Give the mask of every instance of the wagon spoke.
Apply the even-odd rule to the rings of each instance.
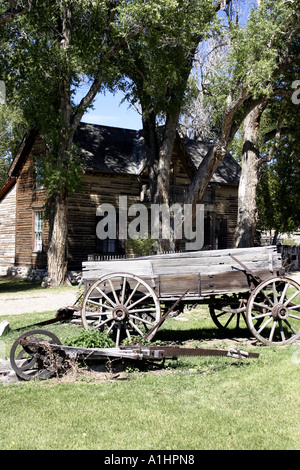
[[[287,306],[298,294],[299,296],[299,292],[296,291],[290,298],[285,301],[287,302],[284,302],[284,305]]]
[[[297,330],[295,330],[295,328],[287,321],[289,320],[284,320],[284,321],[286,324],[294,334],[297,334]]]
[[[283,303],[287,290],[290,286],[289,282],[287,282],[284,288],[280,298],[279,303]]]
[[[125,276],[123,279],[123,285],[121,297],[121,304],[124,304],[125,296],[126,282],[127,280]]]
[[[117,325],[116,340],[116,347],[119,347],[120,343],[120,335],[121,331],[120,324]]]
[[[155,307],[151,307],[153,308],[144,308],[131,310],[130,308],[130,314],[134,313],[145,312],[155,312],[156,308],[155,310]]]
[[[234,318],[235,314],[232,314],[228,320],[225,324],[225,326],[223,327],[227,328],[233,318]]]
[[[253,305],[258,307],[266,309],[271,311],[272,309],[271,307],[263,303],[253,302]]]
[[[258,334],[260,334],[273,319],[271,316],[261,327],[258,331]]]
[[[129,318],[142,322],[140,323],[145,323],[143,324],[153,326],[153,322],[150,321],[144,318],[140,317],[130,314]]]
[[[113,294],[116,304],[120,303],[119,302],[118,298],[115,291],[114,287],[110,279],[108,279],[108,280],[110,287],[111,291]]]
[[[292,314],[290,314],[289,317],[292,318],[299,320],[300,320],[300,317],[296,315]]]
[[[132,327],[133,329],[137,331],[140,336],[143,336],[143,333],[137,325],[129,319],[129,323]]]
[[[277,304],[278,300],[277,299],[277,295],[276,284],[274,281],[272,286],[273,294],[274,304]]]
[[[112,323],[110,326],[107,331],[108,336],[109,335],[115,325],[115,324],[116,323],[114,319]]]
[[[113,317],[112,316],[108,318],[99,322],[97,326],[99,329],[103,327],[105,325],[113,320]],[[100,321],[100,316],[99,319]]]
[[[300,314],[299,308],[300,310],[300,304],[296,305],[292,305],[291,307],[287,307],[289,311],[290,310],[298,310]]]
[[[151,294],[149,293],[147,294],[142,298],[139,299],[128,307],[128,310],[130,310],[139,303],[145,300],[150,297]]]
[[[228,315],[228,312],[223,311],[217,314],[216,315],[217,318],[221,317],[225,315]]]
[[[286,337],[284,331],[282,327],[282,323],[281,321],[279,322],[280,326],[280,333],[282,341],[286,341]]]
[[[272,342],[274,335],[276,327],[277,322],[275,320],[273,323],[269,337],[269,341],[271,341]]]
[[[126,307],[133,297],[137,291],[137,290],[141,284],[139,283],[141,282],[137,282],[136,286],[135,287],[128,298],[124,305]]]
[[[103,297],[114,307],[117,305],[106,295],[104,291],[103,291],[97,286],[96,288]]]
[[[268,313],[259,314],[257,315],[253,315],[253,317],[255,320],[262,319],[270,315],[269,311]]]
[[[130,341],[131,341],[131,337],[130,332],[127,325],[126,323],[125,328],[126,335],[129,340]]]
[[[109,305],[94,301],[90,299],[89,300],[88,298],[87,303],[90,303],[99,307],[104,308],[109,310],[113,310],[113,307]]]

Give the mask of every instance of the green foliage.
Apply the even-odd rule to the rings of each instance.
[[[116,346],[113,341],[106,333],[100,332],[97,330],[84,330],[77,336],[73,337],[66,340],[66,345],[71,346],[77,347],[94,348],[107,348]]]
[[[155,239],[147,238],[140,238],[140,237],[136,239],[128,239],[127,242],[127,247],[132,250],[135,254],[143,256],[149,255],[154,252],[156,245],[156,241]]]
[[[212,111],[210,119],[212,128],[217,135],[221,132],[225,111],[239,101],[244,93],[246,99],[255,99],[270,98],[278,86],[287,84],[284,80],[278,81],[280,76],[279,69],[287,54],[297,53],[292,51],[297,35],[297,25],[299,21],[299,13],[292,2],[265,0],[261,0],[259,8],[253,6],[244,24],[228,19],[224,26],[219,42],[215,47],[223,51],[222,56],[209,67],[205,79],[205,105],[211,107]],[[239,124],[243,122],[245,107],[236,108],[234,120]]]
[[[6,103],[4,104],[0,104],[0,188],[7,179],[7,173],[13,158],[15,155],[22,138],[27,129],[26,127],[26,123],[23,117],[20,109]]]
[[[126,99],[133,104],[140,102],[145,116],[153,114],[159,118],[164,117],[166,113],[173,114],[176,109],[181,106],[191,69],[195,51],[199,42],[209,36],[218,26],[211,1],[175,0],[167,0],[159,4],[155,14],[155,20],[159,25],[150,25],[138,39],[133,46],[124,50],[120,56],[119,66],[122,77],[119,83],[120,88],[126,93]]]
[[[299,191],[300,183],[300,165],[298,140],[297,136],[282,138],[277,152],[275,158],[261,169],[259,182],[258,193],[259,225],[261,229],[269,230],[273,229],[278,233],[290,232],[297,229],[300,225],[300,195]]]
[[[1,27],[0,33],[2,45],[0,56],[1,74],[7,85],[7,94],[10,101],[19,104],[29,125],[37,126],[46,144],[47,156],[41,160],[43,182],[50,196],[60,192],[64,189],[70,192],[78,189],[77,183],[83,172],[73,144],[74,134],[80,119],[87,107],[91,105],[96,93],[103,87],[114,83],[119,66],[110,59],[141,29],[142,22],[152,10],[154,18],[160,2],[145,3],[141,0],[131,2],[116,0],[111,2],[80,0],[73,2],[67,0],[50,2],[42,0],[37,3],[33,2],[30,10],[16,18],[15,21]],[[75,101],[75,95],[80,86],[87,83],[89,87],[96,84],[95,89],[83,104]]]

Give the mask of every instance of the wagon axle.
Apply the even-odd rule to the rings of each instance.
[[[126,307],[125,307],[122,305],[118,305],[113,309],[112,313],[113,319],[116,321],[121,322],[128,318],[129,318],[129,312]]]
[[[272,310],[272,315],[274,320],[286,320],[289,316],[289,310],[285,306],[281,304],[278,304],[274,306]]]

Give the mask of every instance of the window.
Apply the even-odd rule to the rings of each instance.
[[[96,236],[96,254],[124,254],[125,252],[124,246],[124,242],[118,239],[118,235],[119,227],[118,217],[117,216],[116,225],[117,223],[116,232],[116,238],[108,238],[110,237],[103,239],[98,238],[97,233]],[[98,223],[102,220],[104,216],[96,216],[96,228]]]
[[[42,240],[43,220],[43,213],[40,211],[34,213],[34,251],[37,252],[42,252],[43,247],[42,244]]]
[[[38,158],[36,158],[35,163],[35,190],[44,189],[42,174],[42,167],[41,160]]]

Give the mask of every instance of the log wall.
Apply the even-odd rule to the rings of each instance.
[[[3,198],[0,205],[0,265],[3,266],[13,265],[15,261],[15,243],[16,235],[15,237],[16,223],[16,185],[14,185]]]
[[[35,267],[45,267],[46,263],[46,254],[48,242],[48,224],[46,220],[43,223],[43,251],[38,253],[34,252],[34,216],[36,211],[43,211],[45,207],[46,198],[44,189],[36,189],[35,182],[35,172],[34,155],[40,151],[42,147],[42,142],[37,140],[33,147],[29,156],[24,163],[17,181],[16,212],[16,250],[15,259],[16,265]]]
[[[96,245],[96,225],[97,221],[96,214],[97,209],[101,204],[108,203],[113,205],[116,209],[116,214],[118,213],[119,201],[119,195],[127,196],[128,207],[133,204],[140,201],[140,184],[136,176],[91,173],[84,175],[81,193],[75,194],[69,198],[68,210],[69,224],[68,244],[69,248],[69,265],[71,269],[81,269],[81,265],[82,261],[87,260],[89,255],[95,253]]]

